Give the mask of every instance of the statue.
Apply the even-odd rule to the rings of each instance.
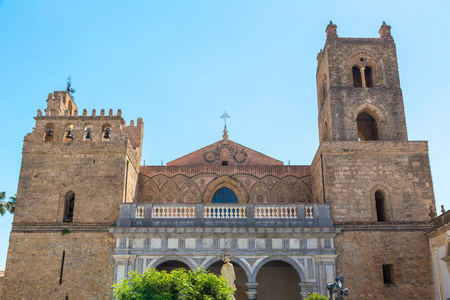
[[[229,286],[233,287],[233,291],[236,291],[236,288],[234,282],[236,278],[233,265],[230,262],[232,258],[231,254],[229,253],[225,253],[222,255],[222,259],[224,263],[221,270],[221,274],[227,281]]]

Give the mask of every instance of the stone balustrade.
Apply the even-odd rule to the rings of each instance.
[[[297,207],[295,206],[284,206],[279,205],[275,206],[255,206],[255,218],[270,218],[283,219],[285,218],[289,219],[293,219],[297,218]]]
[[[152,215],[152,217],[156,219],[167,218],[195,218],[196,216],[196,208],[193,206],[182,206],[174,205],[172,206],[153,206]]]
[[[247,208],[244,206],[239,206],[217,205],[213,205],[211,206],[205,206],[203,210],[203,217],[206,218],[216,218],[223,219],[230,218],[234,219],[239,218],[239,219],[246,218],[247,216]]]
[[[330,208],[328,204],[284,204],[270,205],[248,204],[178,204],[124,203],[120,205],[120,215],[117,224],[118,227],[229,227],[333,227],[333,223],[330,216]]]

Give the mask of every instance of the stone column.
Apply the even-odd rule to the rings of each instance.
[[[129,272],[134,270],[135,269],[134,264],[135,258],[136,260],[136,255],[119,255],[115,254],[117,255],[113,255],[113,257],[115,261],[115,283],[121,282],[120,281],[125,278],[128,278],[128,274]]]
[[[256,291],[258,283],[252,283],[248,282],[250,283],[246,283],[247,288],[247,292],[248,300],[256,300],[257,291]]]
[[[362,87],[366,87],[365,74],[365,67],[361,67],[363,68],[360,68],[362,83]]]
[[[318,290],[318,288],[317,283],[307,283],[301,282],[297,285],[299,285],[301,290],[300,293],[301,297],[302,295],[302,299],[303,299],[310,295],[311,293],[319,291]]]

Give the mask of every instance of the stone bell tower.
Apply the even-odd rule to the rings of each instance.
[[[339,38],[337,34],[337,26],[330,22],[326,29],[327,38],[324,48],[317,56],[318,64],[316,77],[319,115],[319,132],[320,140],[407,140],[407,135],[402,93],[400,86],[395,43],[391,35],[391,27],[383,23],[379,32],[381,38]]]
[[[73,99],[68,91],[57,91],[49,94],[45,114],[39,110],[35,118],[36,124],[31,133],[25,136],[15,212],[7,258],[3,296],[8,299],[36,299],[44,297],[51,299],[105,299],[112,298],[112,292],[109,288],[114,282],[114,261],[111,253],[115,245],[115,238],[108,233],[108,228],[115,225],[119,215],[119,203],[133,201],[140,165],[143,129],[142,119],[138,119],[136,126],[132,120],[128,127],[122,118],[120,109],[115,115],[112,109],[106,112],[102,109],[98,115],[94,109],[90,115],[84,109],[80,114]],[[95,284],[90,284],[88,278],[87,273],[95,277]]]
[[[383,22],[379,38],[338,38],[336,25],[330,22],[326,29],[326,44],[318,55],[317,81],[318,117],[320,145],[311,166],[315,201],[330,203],[332,219],[336,227],[342,228],[342,233],[335,239],[337,252],[336,268],[338,272],[359,280],[347,280],[346,285],[354,295],[369,295],[365,287],[371,287],[372,298],[383,299],[409,299],[416,298],[431,299],[433,292],[432,277],[429,256],[428,242],[424,234],[435,208],[427,141],[408,141],[402,93],[400,86],[395,43],[390,32],[390,27]],[[424,288],[420,291],[421,295],[415,294],[408,278],[420,277]]]

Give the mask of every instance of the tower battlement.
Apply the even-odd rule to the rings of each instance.
[[[83,109],[81,115],[73,99],[67,91],[56,91],[48,95],[47,104],[47,109],[44,110],[45,114],[39,109],[35,118],[36,125],[32,132],[26,136],[25,141],[28,142],[51,142],[53,148],[60,143],[69,144],[83,144],[93,146],[93,144],[100,142],[119,143],[128,140],[130,146],[135,153],[138,148],[136,161],[140,161],[140,147],[142,146],[143,132],[143,120],[138,118],[136,124],[133,119],[128,126],[122,116],[122,112],[119,108],[116,113],[110,108],[107,113],[103,108],[98,115],[95,108],[89,116],[87,109]],[[25,142],[24,150],[27,148]]]

